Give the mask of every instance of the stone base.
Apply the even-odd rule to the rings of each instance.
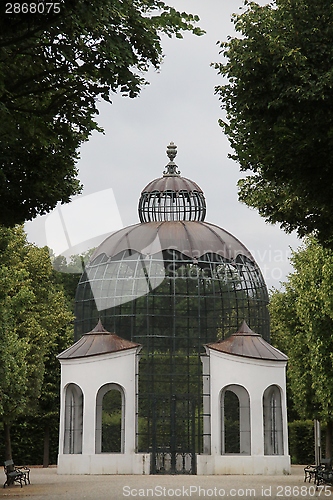
[[[58,462],[57,473],[60,474],[72,475],[77,474],[85,474],[89,475],[108,474],[112,475],[117,474],[137,474],[141,475],[150,474],[150,454],[119,454],[114,454],[102,453],[100,454],[89,455],[77,454],[66,454],[58,455]]]
[[[58,474],[72,475],[77,474],[97,475],[102,474],[107,474],[111,475],[122,474],[145,475],[150,474],[150,455],[137,453],[129,454],[112,454],[103,453],[94,455],[72,454],[68,454],[58,455],[58,465],[57,470]],[[290,456],[250,456],[228,455],[197,455],[197,475],[277,475],[290,474]]]
[[[197,455],[197,475],[229,475],[234,474],[247,475],[275,475],[290,474],[290,456],[250,456],[228,455]]]

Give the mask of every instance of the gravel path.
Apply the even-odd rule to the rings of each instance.
[[[138,498],[190,498],[195,500],[205,498],[252,498],[261,499],[326,498],[333,497],[333,491],[330,487],[320,488],[317,492],[313,484],[304,483],[303,466],[292,466],[292,473],[288,476],[246,476],[242,475],[206,476],[169,476],[99,475],[92,476],[84,475],[67,476],[63,475],[58,475],[55,467],[44,469],[35,467],[31,469],[31,485],[22,486],[16,485],[4,489],[0,488],[0,498],[32,498],[36,500],[80,500],[84,499],[95,500],[120,500]]]

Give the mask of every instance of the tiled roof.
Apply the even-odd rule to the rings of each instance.
[[[226,339],[213,343],[207,344],[208,348],[229,354],[239,356],[258,359],[280,361],[287,361],[288,357],[263,339],[262,336],[252,331],[244,320],[239,330]]]
[[[135,343],[124,339],[116,335],[105,330],[100,320],[91,332],[85,334],[73,345],[58,355],[58,359],[80,358],[121,351],[140,347],[140,344]]]

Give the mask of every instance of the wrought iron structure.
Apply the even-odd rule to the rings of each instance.
[[[94,253],[78,286],[76,298],[76,339],[92,328],[100,317],[105,327],[123,338],[139,343],[143,346],[139,369],[137,429],[137,450],[152,453],[152,473],[195,473],[195,455],[205,451],[210,437],[204,431],[204,419],[210,416],[204,414],[203,399],[209,396],[204,394],[201,356],[204,344],[225,338],[236,331],[244,319],[256,331],[269,341],[268,294],[262,275],[250,252],[233,236],[217,226],[204,222],[206,206],[204,196],[200,188],[192,189],[196,184],[180,177],[177,166],[173,162],[176,147],[172,143],[167,151],[170,160],[163,178],[152,182],[148,186],[163,182],[168,189],[143,190],[139,205],[140,223],[120,230],[106,239]],[[171,203],[166,203],[171,181],[173,184]],[[180,185],[190,185],[185,196],[184,191],[175,189]],[[187,204],[183,205],[187,195]]]
[[[196,408],[198,408],[198,402],[191,394],[179,395],[172,394],[172,397],[160,396],[154,396],[152,402],[152,420],[153,424],[152,441],[152,449],[151,472],[154,474],[196,474]]]

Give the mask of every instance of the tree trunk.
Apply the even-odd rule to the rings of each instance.
[[[47,468],[49,465],[49,451],[50,445],[49,447],[50,439],[50,427],[47,423],[44,429],[44,444],[43,463],[43,468]]]
[[[329,421],[327,422],[326,431],[326,446],[325,457],[328,458],[332,458],[332,448],[333,428],[333,421]]]
[[[10,425],[5,423],[4,424],[4,433],[5,453],[5,461],[10,460],[12,460],[12,451],[10,433]]]

